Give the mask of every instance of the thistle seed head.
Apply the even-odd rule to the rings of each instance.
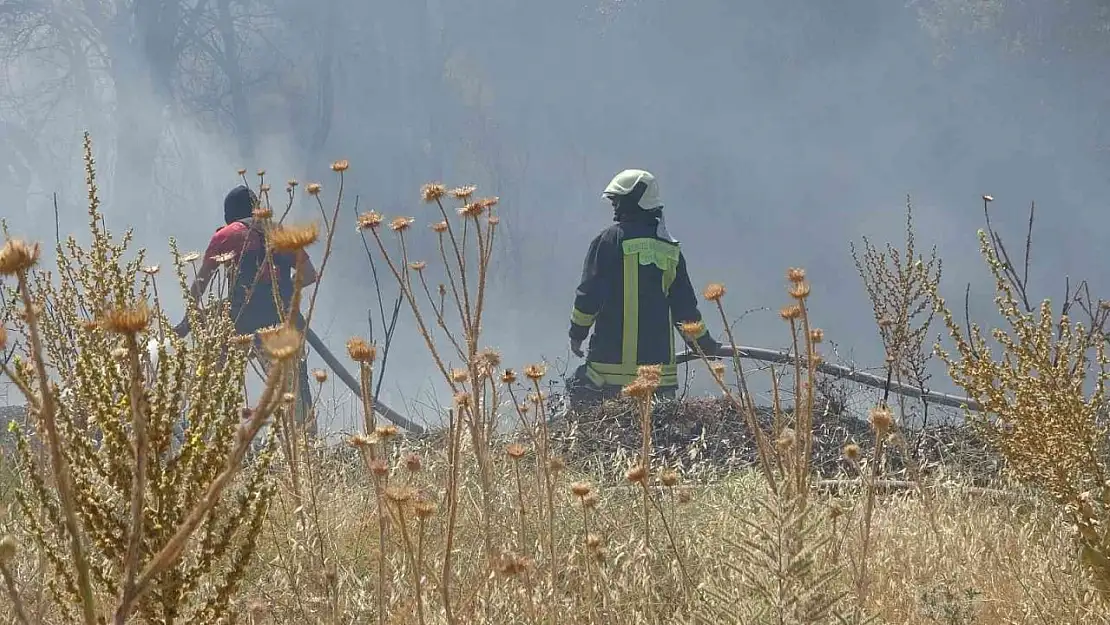
[[[850,443],[844,447],[843,453],[846,458],[851,461],[855,462],[860,458],[861,452],[860,446],[854,443]]]
[[[375,211],[369,211],[361,214],[356,218],[357,228],[359,230],[375,229],[380,227],[384,217],[379,213]]]
[[[780,310],[780,316],[783,320],[790,321],[798,319],[802,313],[801,307],[797,305],[791,305],[785,307]]]
[[[806,282],[798,282],[791,285],[789,292],[790,296],[798,300],[804,300],[810,295],[810,285]]]
[[[360,337],[352,337],[347,342],[347,349],[349,357],[357,362],[373,363],[376,357],[376,349],[365,340]]]
[[[396,232],[401,233],[409,229],[415,220],[410,217],[395,217],[390,224],[390,229]]]
[[[29,244],[21,240],[8,240],[0,251],[0,275],[15,275],[25,273],[37,262],[39,255],[39,243]]]
[[[144,273],[152,276],[157,274],[160,269],[160,265],[154,264],[156,265],[151,265],[142,267],[141,270]]]
[[[663,472],[660,476],[660,480],[663,485],[667,487],[672,487],[678,484],[679,478],[677,473],[670,470],[668,470]]]
[[[718,301],[726,294],[726,289],[724,285],[719,283],[711,283],[704,290],[703,295],[706,300],[714,302]]]
[[[423,261],[414,261],[409,263],[409,267],[411,270],[419,272],[424,270],[428,264]]]
[[[786,275],[789,282],[796,284],[803,282],[805,279],[806,274],[804,268],[789,268]]]
[[[525,376],[534,381],[539,381],[544,377],[546,370],[543,365],[535,364],[525,366],[524,372]]]
[[[450,191],[450,195],[455,198],[461,200],[465,200],[471,197],[477,188],[475,185],[464,185],[453,189]]]
[[[629,469],[626,473],[626,478],[629,482],[636,483],[640,483],[645,481],[647,477],[647,469],[642,465],[638,465]]]
[[[281,328],[263,338],[263,347],[267,354],[276,360],[288,360],[294,357],[300,348],[301,342],[301,333],[294,328],[286,326],[282,326]]]
[[[382,477],[389,475],[389,467],[383,459],[378,458],[371,461],[369,467],[372,473],[376,476]]]
[[[815,328],[810,331],[810,338],[813,343],[818,344],[823,342],[824,334],[823,330],[819,328]]]
[[[275,251],[289,253],[297,252],[306,248],[316,242],[319,234],[319,229],[317,223],[313,222],[307,225],[295,226],[285,226],[275,227],[271,233],[271,243]]]
[[[703,321],[688,321],[680,324],[679,328],[683,335],[688,338],[692,338],[700,335],[704,331],[705,327]]]
[[[516,373],[511,369],[506,369],[502,374],[501,381],[506,384],[511,384],[515,383],[516,379]]]
[[[434,232],[438,233],[442,233],[447,231],[448,225],[446,221],[440,221],[434,223],[430,226]]]
[[[470,202],[457,209],[459,215],[466,218],[476,218],[481,215],[485,208],[480,204],[476,202]]]
[[[526,451],[525,447],[518,443],[511,443],[506,448],[506,452],[507,456],[515,461],[520,460],[525,455]]]
[[[375,430],[375,434],[380,440],[386,441],[398,435],[399,431],[396,425],[388,424],[386,425],[377,426]]]
[[[587,495],[583,498],[582,503],[586,508],[590,509],[594,509],[599,504],[600,500],[599,496],[596,491],[592,491]]]
[[[580,498],[585,498],[592,490],[590,483],[578,481],[571,484],[571,490],[574,495]]]
[[[407,470],[413,473],[419,472],[422,468],[422,460],[419,455],[412,453],[408,453],[405,457],[403,462]]]
[[[450,376],[453,382],[457,384],[463,384],[470,380],[470,374],[467,369],[457,368],[450,371]]]
[[[877,406],[870,411],[869,420],[878,435],[886,434],[890,429],[893,424],[893,416],[891,411],[887,408],[883,406]]]
[[[306,192],[313,196],[318,196],[322,188],[319,183],[311,183],[306,186]]]
[[[273,213],[272,208],[265,206],[260,205],[252,210],[252,215],[255,219],[262,220],[266,220],[271,219]]]
[[[321,384],[325,383],[327,381],[328,375],[326,371],[322,369],[316,369],[311,373],[316,381]]]
[[[421,189],[421,196],[424,202],[431,203],[442,199],[446,192],[446,187],[440,183],[426,183]]]
[[[150,323],[150,312],[145,302],[140,302],[133,306],[113,309],[103,313],[100,323],[107,330],[114,333],[133,336],[145,329]]]
[[[331,164],[331,169],[336,172],[342,172],[346,171],[349,167],[349,162],[345,159],[341,160],[337,160]]]

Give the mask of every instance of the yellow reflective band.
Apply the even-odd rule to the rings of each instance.
[[[625,255],[623,264],[624,302],[622,349],[622,363],[636,363],[638,352],[638,313],[639,295],[638,285],[639,269],[636,255]]]
[[[588,362],[586,369],[587,377],[596,385],[626,386],[636,380],[638,366],[634,364],[630,366],[621,364],[616,364]],[[677,386],[678,382],[677,373],[677,364],[662,364],[661,369],[660,386]]]
[[[573,324],[585,327],[590,327],[594,322],[596,318],[596,314],[591,315],[583,312],[573,307],[571,315],[571,320]]]
[[[652,238],[627,239],[622,244],[622,249],[625,256],[633,255],[637,257],[639,265],[655,265],[664,272],[675,271],[679,262],[680,250],[679,245]]]

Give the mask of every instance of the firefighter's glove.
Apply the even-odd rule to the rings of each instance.
[[[570,342],[570,347],[573,354],[579,357],[584,357],[584,353],[582,348],[583,340],[579,339],[574,339],[572,338]]]

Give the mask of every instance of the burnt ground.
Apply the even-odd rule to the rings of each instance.
[[[756,461],[753,438],[743,418],[727,398],[693,398],[658,403],[654,408],[652,442],[656,457],[694,474],[718,474],[754,466]],[[569,462],[624,467],[639,451],[642,439],[639,412],[628,400],[619,400],[600,405],[579,414],[569,413],[552,424],[551,433],[554,444]],[[974,484],[985,485],[1001,474],[1001,460],[968,425],[945,425],[902,433],[907,449],[926,473],[942,468],[948,475],[957,475]],[[858,472],[843,458],[843,448],[850,443],[860,445],[863,458],[869,458],[874,448],[874,436],[869,424],[860,418],[819,409],[814,419],[814,469],[826,478],[850,476]],[[891,480],[906,477],[906,455],[897,443],[888,446],[883,458],[882,474]],[[769,406],[757,410],[764,431],[770,431],[774,414]]]

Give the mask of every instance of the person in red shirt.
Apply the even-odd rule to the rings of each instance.
[[[253,212],[258,205],[257,195],[244,185],[238,185],[228,193],[224,201],[224,213],[225,225],[218,229],[211,238],[205,253],[201,267],[190,288],[190,296],[197,301],[204,294],[221,263],[226,262],[235,266],[235,271],[228,276],[235,279],[230,285],[230,312],[238,334],[253,334],[262,328],[277,325],[289,310],[294,290],[294,272],[303,272],[300,283],[302,288],[316,282],[317,272],[306,252],[302,250],[295,254],[271,252],[272,263],[266,259],[265,236],[259,224],[254,223]],[[306,360],[302,358],[300,364],[300,391],[302,406],[306,414],[311,402]],[[175,329],[179,336],[184,336],[190,331],[187,317]],[[297,310],[295,325],[303,331],[304,319]],[[277,294],[282,305],[281,315],[275,306],[275,276]]]

